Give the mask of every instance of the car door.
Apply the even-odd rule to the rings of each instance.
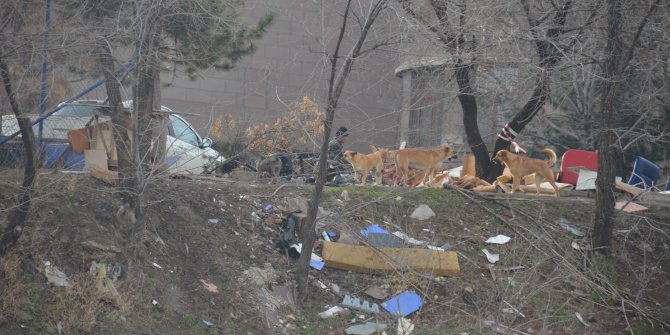
[[[203,144],[203,140],[187,122],[176,114],[170,114],[169,118],[167,148],[167,162],[170,173],[188,173],[199,174],[203,172],[205,165],[211,164],[214,159],[217,159],[218,153],[209,147],[208,143]]]

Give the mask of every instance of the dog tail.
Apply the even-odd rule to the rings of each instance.
[[[547,163],[550,167],[552,166],[556,163],[557,159],[557,155],[556,154],[553,150],[549,148],[546,148],[541,151],[548,157],[548,159]]]

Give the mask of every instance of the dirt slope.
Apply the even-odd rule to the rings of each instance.
[[[322,320],[316,314],[340,302],[342,292],[382,303],[361,293],[370,285],[380,285],[389,295],[412,289],[423,296],[422,308],[408,317],[416,324],[415,334],[513,334],[664,334],[670,321],[669,244],[667,208],[653,208],[645,213],[618,217],[613,254],[608,258],[595,256],[588,252],[589,223],[593,208],[592,198],[564,197],[558,203],[551,197],[522,196],[492,200],[455,190],[361,187],[327,188],[323,208],[331,213],[324,220],[327,230],[339,230],[351,236],[372,223],[439,246],[447,244],[458,253],[462,274],[453,278],[441,278],[407,271],[375,276],[332,269],[312,270],[313,282],[321,281],[328,289],[312,287],[309,299],[299,309],[272,293],[278,287],[293,287],[294,260],[278,253],[273,244],[281,230],[279,208],[293,199],[308,199],[313,188],[305,185],[251,185],[228,180],[200,180],[176,179],[155,181],[146,191],[147,209],[144,229],[132,232],[128,223],[115,217],[120,204],[109,187],[85,175],[41,174],[33,214],[17,248],[0,262],[0,334],[60,334],[104,334],[342,334],[352,322],[378,321],[389,324],[388,334],[395,334],[396,320],[385,312],[375,316],[355,312]],[[5,173],[0,184],[0,211],[6,211],[12,203],[17,178]],[[69,286],[62,288],[46,282],[46,262],[65,273]],[[427,204],[437,215],[422,222],[408,217],[419,204]],[[500,234],[513,238],[505,245],[486,244],[485,239]],[[92,264],[106,264],[107,281],[90,273]],[[488,263],[481,248],[500,255],[501,260],[494,265]],[[586,233],[587,237],[574,236],[560,225],[562,221]],[[251,213],[256,211],[262,221],[254,222]],[[585,326],[575,317],[577,312],[589,326]],[[343,200],[342,191],[346,189],[350,200]],[[339,296],[330,286],[339,286]]]

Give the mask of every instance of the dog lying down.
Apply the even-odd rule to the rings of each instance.
[[[560,191],[556,184],[553,172],[550,167],[556,162],[557,158],[556,154],[552,149],[546,148],[541,151],[548,157],[547,161],[540,159],[522,157],[514,154],[504,149],[499,151],[495,156],[494,159],[506,165],[510,171],[513,177],[512,194],[520,190],[520,182],[523,177],[528,175],[535,174],[536,193],[540,195],[540,184],[542,179],[546,179],[554,189],[556,197],[560,199]]]
[[[354,172],[354,179],[358,181],[358,173],[361,173],[361,185],[366,184],[368,174],[371,168],[375,168],[375,181],[377,185],[381,185],[382,181],[382,177],[381,173],[384,161],[383,157],[387,150],[388,149],[380,149],[370,154],[362,154],[355,151],[348,150],[343,153],[343,158],[352,165]]]

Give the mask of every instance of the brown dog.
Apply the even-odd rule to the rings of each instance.
[[[282,165],[281,159],[276,155],[272,155],[258,161],[257,160],[256,169],[257,173],[256,176],[256,180],[260,182],[260,178],[266,173],[270,175],[271,179],[270,183],[275,184],[276,180],[280,173]]]
[[[406,148],[397,151],[395,158],[396,168],[396,172],[402,181],[404,185],[408,185],[409,171],[409,166],[425,170],[424,176],[419,184],[425,183],[428,179],[432,184],[433,180],[433,176],[441,166],[441,162],[445,159],[453,155],[454,151],[449,145],[445,144],[437,148],[427,150],[412,148]]]
[[[509,169],[513,177],[513,182],[512,193],[519,191],[520,182],[523,177],[535,173],[536,193],[540,194],[540,183],[543,178],[547,180],[555,190],[556,197],[560,199],[560,193],[558,188],[555,183],[555,179],[551,167],[557,160],[556,154],[552,149],[546,148],[541,151],[548,157],[548,161],[531,158],[521,157],[510,152],[504,149],[499,151],[495,156],[494,159],[506,165]]]
[[[348,150],[344,152],[343,157],[345,160],[351,164],[354,170],[354,177],[357,181],[359,171],[361,174],[361,184],[364,185],[367,181],[368,172],[374,167],[376,176],[375,180],[377,185],[381,185],[382,181],[381,174],[384,160],[383,158],[387,150],[388,149],[380,149],[370,154],[362,154],[355,151]]]

